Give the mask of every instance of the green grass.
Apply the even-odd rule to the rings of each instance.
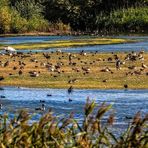
[[[129,72],[139,71],[142,67],[141,66],[143,61],[147,66],[148,56],[147,52],[144,55],[145,61],[136,60],[138,61],[126,61],[125,65],[121,65],[121,70],[116,70],[115,65],[115,59],[111,63],[107,60],[109,57],[114,58],[113,54],[109,53],[99,53],[95,54],[89,53],[85,56],[78,54],[71,54],[75,57],[71,60],[78,64],[75,66],[69,65],[68,57],[68,53],[55,53],[50,53],[51,59],[48,61],[54,65],[61,61],[64,65],[60,69],[60,73],[56,72],[51,72],[46,68],[40,65],[40,62],[47,63],[47,61],[42,54],[33,54],[29,57],[22,59],[20,57],[11,58],[8,56],[0,56],[1,61],[4,63],[9,59],[10,63],[9,66],[5,67],[0,66],[0,72],[1,72],[0,76],[4,76],[5,79],[0,83],[1,86],[20,86],[31,87],[54,88],[67,88],[72,85],[76,88],[80,88],[95,89],[97,88],[102,89],[124,89],[124,84],[126,84],[132,89],[148,89],[148,81],[146,73],[148,72],[148,68],[144,69],[140,75],[134,74],[126,76],[126,73]],[[18,74],[19,69],[18,60],[23,60],[26,65],[23,70],[23,74],[21,75]],[[28,72],[33,70],[40,71],[39,77],[30,77]],[[123,61],[127,53],[117,53],[121,60]],[[112,70],[113,74],[109,72],[101,72],[100,70],[105,69],[103,68],[108,67]],[[90,72],[84,75],[85,72],[82,69],[82,67],[90,67]],[[129,70],[128,67],[133,65],[137,67],[136,70]],[[69,85],[68,81],[74,79],[78,80],[74,83]],[[33,58],[39,61],[37,63],[29,61]],[[73,68],[77,68],[81,71],[77,72],[71,69]],[[13,70],[13,66],[17,66],[17,70]],[[97,60],[101,58],[101,61],[97,61]],[[107,82],[103,82],[104,79]]]
[[[79,39],[69,40],[53,41],[49,41],[42,43],[44,42],[38,43],[28,43],[13,45],[9,45],[17,49],[33,49],[50,48],[56,48],[67,47],[78,46],[99,45],[114,44],[118,44],[130,42],[134,42],[133,40],[131,41],[132,40],[123,39],[119,39],[103,38],[93,38],[89,39]],[[4,45],[0,45],[0,49],[2,49]]]

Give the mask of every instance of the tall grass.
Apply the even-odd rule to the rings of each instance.
[[[114,115],[110,113],[110,115],[106,122],[102,122],[102,118],[106,112],[110,110],[111,106],[104,103],[98,108],[96,112],[94,112],[96,105],[94,101],[87,100],[85,107],[83,123],[79,124],[73,117],[73,114],[71,113],[68,118],[64,118],[60,119],[57,117],[53,116],[51,112],[44,115],[39,121],[29,124],[28,121],[30,121],[31,116],[25,111],[21,111],[20,114],[12,119],[9,119],[7,115],[0,116],[0,147],[3,148],[18,148],[16,147],[23,148],[33,147],[36,148],[65,148],[63,147],[69,148],[73,147],[82,148],[96,148],[100,147],[127,148],[146,148],[148,145],[147,137],[148,139],[148,131],[146,131],[147,124],[148,118],[148,114],[143,118],[141,117],[139,111],[135,116],[128,129],[122,134],[118,138],[110,131],[108,127],[112,126],[114,122]]]

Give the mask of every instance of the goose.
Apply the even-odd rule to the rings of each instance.
[[[15,66],[14,65],[13,70],[16,70],[18,68]]]
[[[128,87],[128,85],[126,84],[124,84],[124,88],[127,89]]]
[[[136,69],[136,66],[132,65],[134,66],[129,66],[128,69],[132,70]]]
[[[109,62],[113,60],[112,57],[110,57],[107,59]]]
[[[40,100],[40,103],[45,103],[45,100]]]
[[[2,106],[3,107],[1,103],[0,105],[0,110],[2,110]]]
[[[73,87],[71,85],[68,89],[68,94],[71,94],[73,90]]]
[[[38,108],[35,108],[35,110],[40,111],[45,111],[45,105],[43,103],[42,106]]]
[[[6,98],[6,96],[1,95],[0,98]]]
[[[116,69],[119,70],[120,70],[120,68],[121,62],[119,58],[117,61],[116,59]]]
[[[21,75],[23,74],[23,71],[21,70],[19,70],[18,74]]]
[[[0,81],[4,80],[4,77],[2,76],[0,76]]]
[[[146,69],[147,68],[147,64],[146,66],[143,62],[142,64],[142,68]]]
[[[70,97],[68,101],[71,102],[72,102],[72,99]]]
[[[77,79],[72,79],[67,82],[70,84],[74,83],[78,81]]]
[[[43,53],[43,56],[47,59],[47,63],[48,61],[51,57],[50,55]]]
[[[107,82],[107,79],[106,79],[101,82]]]
[[[51,94],[47,94],[47,97],[51,97],[53,95]]]
[[[125,116],[125,119],[132,119],[132,117],[130,116]]]
[[[103,72],[107,72],[112,71],[107,67],[105,68],[99,71]]]
[[[10,66],[9,65],[9,61],[6,61],[6,63],[4,63],[4,67]]]
[[[30,77],[38,77],[39,76],[39,72],[33,71],[35,72],[30,73]]]

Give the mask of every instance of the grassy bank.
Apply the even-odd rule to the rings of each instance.
[[[89,39],[82,39],[66,40],[54,41],[50,41],[38,43],[28,43],[13,45],[9,45],[13,47],[13,48],[20,49],[38,49],[45,48],[43,49],[48,48],[59,48],[64,47],[81,46],[98,45],[114,44],[118,44],[130,42],[134,42],[133,41],[124,39],[119,39],[103,38],[93,38]],[[2,49],[4,45],[0,45],[0,49]]]
[[[37,53],[31,54],[19,55],[14,57],[7,55],[0,55],[1,62],[0,65],[0,76],[4,76],[4,80],[0,81],[0,86],[20,86],[31,87],[54,88],[69,88],[71,85],[75,88],[86,88],[93,89],[97,88],[102,89],[124,89],[124,85],[127,84],[130,89],[148,89],[148,68],[142,68],[142,63],[147,65],[148,57],[148,53],[144,53],[143,58],[144,56],[144,62],[137,58],[137,59],[133,61],[129,60],[125,60],[125,57],[127,57],[128,53],[117,53],[117,55],[124,64],[122,65],[120,70],[117,70],[115,66],[115,53],[89,53],[85,55],[81,54],[71,54],[71,65],[69,60],[70,56],[66,53],[54,52],[44,56],[40,53],[36,54]],[[35,71],[34,77],[31,76],[30,72],[34,73]],[[44,57],[47,56],[47,58]]]

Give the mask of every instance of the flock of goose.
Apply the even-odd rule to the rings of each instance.
[[[109,62],[114,63],[114,67],[118,72],[122,67],[122,66],[126,64],[127,60],[128,61],[134,62],[132,66],[128,66],[129,71],[125,73],[126,76],[131,75],[141,75],[143,74],[148,75],[147,68],[148,68],[146,64],[144,62],[144,51],[127,53],[124,59],[119,59],[121,58],[117,55],[119,54],[111,53],[111,55],[106,59],[100,58],[94,59],[95,55],[100,54],[96,52],[86,53],[83,51],[77,54],[73,53],[65,53],[59,50],[55,52],[45,53],[42,53],[42,61],[38,59],[34,56],[40,53],[34,53],[30,52],[26,53],[18,52],[13,52],[15,53],[8,52],[0,54],[0,68],[6,68],[11,66],[9,65],[13,65],[12,70],[13,72],[9,73],[9,76],[16,75],[23,75],[28,63],[33,64],[35,63],[35,67],[26,72],[28,73],[30,77],[39,77],[42,72],[41,69],[46,68],[43,70],[49,71],[53,77],[57,77],[56,73],[57,74],[61,74],[66,72],[62,68],[66,63],[68,66],[73,72],[78,73],[82,72],[84,76],[90,73],[91,73],[91,66],[96,63],[101,61],[105,61]],[[67,91],[70,95],[71,94],[73,90],[73,83],[75,83],[79,80],[76,78],[71,78],[70,75],[67,83],[71,85],[69,87]],[[99,70],[102,72],[114,74],[114,70],[108,66],[105,67]],[[55,53],[58,58],[58,59],[55,64],[51,62],[52,57]],[[91,55],[91,62],[81,60],[81,58],[85,59],[85,56],[87,60],[87,55]],[[140,67],[136,67],[134,64],[135,61],[140,61],[141,65]],[[38,108],[35,110],[45,110],[45,106],[43,102],[42,101],[42,105],[40,109]],[[4,81],[6,76],[0,75],[0,81]],[[123,87],[127,89],[129,85],[125,84]],[[104,78],[103,83],[107,82],[106,78],[105,80]],[[66,58],[66,62],[61,61]],[[69,102],[73,101],[71,100],[73,99],[69,98]],[[27,62],[24,60],[27,59]],[[78,64],[81,63],[81,66]],[[2,60],[2,58],[4,59],[6,60]],[[1,105],[0,108],[2,107]]]
[[[54,52],[48,53],[43,53],[43,57],[46,59],[46,63],[44,59],[44,61],[40,61],[36,58],[35,58],[33,53],[29,52],[30,53],[15,52],[17,53],[9,53],[1,54],[0,57],[5,57],[9,60],[3,61],[1,60],[2,58],[0,60],[0,68],[5,68],[9,67],[12,62],[14,66],[12,68],[13,71],[17,71],[18,75],[23,75],[23,72],[27,66],[27,64],[24,59],[30,58],[29,62],[31,63],[35,63],[36,64],[33,70],[27,71],[31,78],[32,77],[39,77],[42,71],[36,69],[41,68],[45,68],[44,67],[50,72],[61,74],[61,73],[65,73],[65,70],[62,70],[62,67],[66,64],[61,60],[65,58],[64,53],[60,51],[57,51],[58,60],[54,65],[50,60]],[[141,61],[141,67],[139,68],[134,65],[134,62],[132,66],[128,66],[129,71],[125,73],[128,77],[128,75],[140,75],[144,74],[148,75],[147,71],[144,69],[147,69],[147,65],[144,63],[144,59],[143,55],[144,51],[141,51],[137,53],[135,52],[128,53],[122,61],[119,56],[116,54],[112,53],[112,56],[111,56],[106,59],[99,58],[95,60],[93,59],[96,53],[98,52],[92,53],[92,61],[90,62],[85,61],[81,60],[81,56],[85,57],[88,54],[83,51],[80,51],[78,59],[76,54],[72,53],[67,53],[68,58],[67,59],[68,66],[70,67],[72,71],[77,73],[81,72],[85,75],[90,73],[91,71],[91,66],[97,62],[98,61],[106,61],[110,62],[115,63],[115,69],[120,70],[122,66],[126,64],[126,61]],[[102,72],[109,72],[112,74],[114,74],[113,70],[110,67],[106,66],[99,71]],[[77,78],[73,78],[75,79],[69,79],[67,83],[72,84],[78,81]],[[0,75],[0,81],[4,80],[5,78],[4,76]],[[78,66],[79,63],[83,64],[82,67]],[[16,75],[13,73],[9,73],[9,75]],[[57,77],[57,76],[53,74],[53,77]],[[75,61],[76,57],[78,61],[78,62]],[[37,54],[39,53],[34,53]],[[39,66],[40,63],[40,67]]]

